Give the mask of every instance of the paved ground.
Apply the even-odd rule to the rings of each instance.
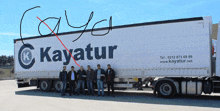
[[[79,96],[74,96],[68,97],[70,96],[64,97],[65,98],[60,97],[60,93],[52,92],[54,91],[48,92],[43,92],[35,87],[22,88],[18,89],[15,80],[0,80],[0,111],[62,111],[109,111],[151,111],[168,111],[172,110],[179,111],[196,111],[194,110],[203,111],[215,111],[220,110],[220,95],[203,95],[198,97],[192,96],[177,96],[173,98],[169,99],[159,98],[161,97],[155,97],[150,89],[141,92],[133,90],[123,91],[116,91],[116,97],[108,97],[86,96],[81,95]]]

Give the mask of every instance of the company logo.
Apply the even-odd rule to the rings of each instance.
[[[34,64],[35,62],[35,57],[34,59],[31,51],[32,50],[35,48],[30,44],[27,43],[23,45],[22,46],[19,51],[18,55],[19,63],[20,64],[22,68],[26,69],[30,69]]]
[[[32,52],[32,50],[38,50],[34,48],[31,44],[27,43],[23,45],[22,45],[18,53],[18,60],[21,67],[25,69],[30,69],[35,63],[35,58],[33,57],[39,57],[39,62],[63,62],[63,65],[67,65],[69,64],[71,59],[71,55],[65,50],[61,50],[55,49],[51,51],[51,47],[45,47],[47,48],[41,47],[39,51],[40,56],[35,56]],[[71,53],[75,60],[85,60],[87,56],[88,61],[89,60],[98,59],[96,60],[103,59],[113,59],[113,51],[117,49],[117,45],[109,46],[102,46],[101,49],[98,47],[92,47],[91,44],[88,44],[85,49],[81,48],[71,49],[69,49],[70,54]],[[72,53],[74,52],[75,54]],[[108,51],[108,56],[107,54]],[[100,53],[101,52],[101,55]],[[62,57],[63,56],[65,57]]]

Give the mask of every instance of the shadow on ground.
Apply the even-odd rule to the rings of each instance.
[[[139,103],[156,104],[171,105],[175,105],[190,106],[207,107],[211,107],[220,108],[220,96],[207,95],[197,96],[176,96],[173,98],[163,98],[156,96],[153,95],[153,93],[149,93],[145,92],[146,93],[128,92],[115,92],[115,97],[110,96],[98,97],[97,95],[93,96],[89,95],[68,96],[61,97],[59,92],[54,92],[53,90],[49,92],[44,92],[39,89],[32,89],[34,90],[30,90],[16,91],[15,94],[18,95],[37,96],[49,97],[53,97],[69,99],[80,99],[93,100],[112,101],[120,102]],[[66,94],[69,95],[67,90]],[[97,91],[95,91],[95,94],[97,94]]]

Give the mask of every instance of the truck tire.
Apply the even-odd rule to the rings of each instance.
[[[176,94],[176,89],[174,84],[170,81],[160,81],[157,86],[157,91],[159,95],[159,96],[167,98],[172,97]]]
[[[40,80],[40,89],[43,91],[50,91],[51,87],[51,81],[47,80]]]
[[[56,92],[60,92],[62,87],[62,82],[58,80],[56,80],[55,82],[54,80],[53,87],[54,85],[54,89]]]

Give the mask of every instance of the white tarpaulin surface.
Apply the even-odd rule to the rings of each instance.
[[[61,35],[58,35],[63,43],[71,52],[72,49],[72,55],[78,58],[77,63],[85,68],[88,64],[94,69],[96,69],[96,65],[100,64],[102,68],[107,69],[107,64],[111,64],[112,68],[116,70],[116,74],[121,77],[125,76],[128,77],[155,76],[157,77],[162,76],[210,76],[210,62],[211,50],[210,46],[211,42],[209,29],[210,25],[208,21],[203,20],[195,21],[171,23],[154,25],[148,25],[123,28],[113,28],[107,35],[101,36],[92,36],[91,31],[87,32],[84,32],[80,39],[72,43],[81,33],[77,33]],[[68,51],[65,51],[65,49],[55,35],[50,37],[44,37],[24,40],[24,43],[28,43],[32,45],[34,49],[26,47],[21,51],[20,50],[23,45],[21,41],[17,41],[15,44],[15,73],[21,77],[51,77],[49,76],[57,77],[59,72],[62,68],[67,60],[65,54],[69,55]],[[76,71],[79,68],[71,57],[70,62],[66,65],[68,70],[70,70],[71,66],[75,66]],[[29,68],[23,68],[19,62],[19,50],[20,52],[20,61],[26,66],[30,64],[31,60],[35,59],[33,66]],[[107,30],[99,30],[92,33],[100,33],[102,34],[107,32]],[[102,53],[107,56],[98,57],[103,54]],[[99,52],[99,54],[95,54],[95,52]]]

